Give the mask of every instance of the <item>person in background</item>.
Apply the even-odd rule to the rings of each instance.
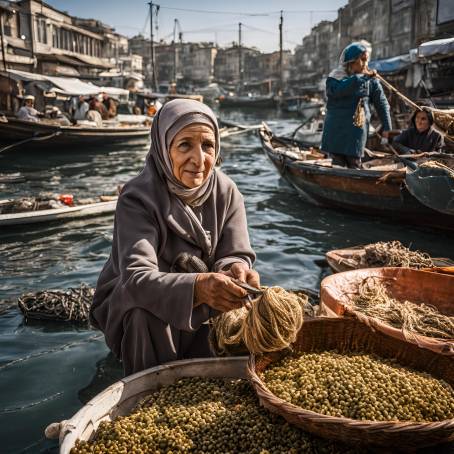
[[[103,120],[107,120],[109,117],[108,118],[108,113],[106,108],[98,96],[94,96],[91,100],[89,104],[89,106],[90,110],[98,112]]]
[[[17,115],[18,119],[25,121],[36,122],[40,121],[39,117],[43,117],[43,114],[36,110],[34,106],[35,97],[31,95],[24,96],[24,104],[19,110],[16,115]]]
[[[441,152],[444,146],[444,139],[442,135],[433,128],[434,119],[431,110],[416,110],[411,118],[410,127],[402,132],[394,138],[392,144],[397,151],[402,154],[408,154],[418,152]]]
[[[102,93],[103,102],[102,100],[102,102],[107,112],[107,119],[111,119],[116,117],[117,113],[117,106],[114,100],[106,93]]]
[[[57,106],[46,106],[45,113],[46,113],[45,117],[49,119],[61,126],[71,126],[71,122],[69,120],[61,111]]]
[[[86,100],[84,96],[79,96],[77,106],[75,111],[74,112],[73,116],[73,120],[76,121],[86,120],[87,114],[89,110],[89,105]]]
[[[361,168],[361,162],[368,135],[370,119],[370,104],[372,103],[376,110],[383,126],[383,136],[387,139],[391,128],[390,108],[380,83],[376,78],[376,72],[368,69],[369,50],[366,42],[355,42],[346,47],[341,54],[338,67],[329,74],[326,83],[327,109],[322,137],[321,150],[329,154],[332,158],[333,165],[351,168]]]

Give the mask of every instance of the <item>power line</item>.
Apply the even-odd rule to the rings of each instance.
[[[161,8],[166,9],[180,11],[199,13],[218,14],[223,14],[239,16],[269,16],[269,13],[245,13],[229,11],[209,10],[192,9],[180,8],[164,6],[161,6]]]

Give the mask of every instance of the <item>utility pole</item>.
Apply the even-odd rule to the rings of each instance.
[[[183,35],[179,21],[176,17],[174,20],[173,38],[174,54],[174,69],[173,80],[176,85],[177,81],[177,75],[178,71],[177,70],[179,66],[179,60],[176,31],[178,26],[179,33],[178,34],[178,38],[180,51],[181,51],[182,45],[182,41]]]
[[[3,24],[3,15],[0,11],[0,31],[1,37],[2,53],[2,57],[4,69],[5,72],[7,69],[6,57],[5,50],[4,29]]]
[[[279,91],[283,91],[284,86],[283,79],[283,10],[281,10],[280,13],[279,34]]]
[[[151,72],[152,90],[158,91],[157,75],[155,59],[154,43],[153,26],[153,17],[154,9],[156,10],[156,14],[158,13],[160,6],[155,4],[151,1],[149,2],[150,12],[150,29],[151,51]]]
[[[239,26],[239,31],[238,48],[239,68],[239,76],[240,92],[242,92],[243,88],[243,77],[242,56],[242,24],[240,21]]]

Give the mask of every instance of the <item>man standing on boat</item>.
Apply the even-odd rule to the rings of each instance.
[[[387,138],[391,127],[390,108],[380,83],[376,78],[376,71],[370,70],[367,65],[370,51],[365,42],[355,42],[346,47],[341,54],[338,67],[329,74],[326,82],[327,110],[322,137],[321,150],[331,155],[333,165],[357,169],[361,168],[361,160],[363,156],[368,134],[371,114],[370,107],[371,102],[376,110],[383,126],[383,136]]]
[[[39,117],[43,115],[34,108],[34,104],[35,98],[33,95],[28,95],[24,97],[24,105],[18,110],[17,115],[18,119],[25,121],[36,122],[40,122]]]

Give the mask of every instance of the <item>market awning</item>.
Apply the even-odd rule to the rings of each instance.
[[[411,64],[410,54],[406,54],[386,59],[374,60],[369,62],[369,67],[376,70],[380,73],[385,74],[396,73],[408,68]]]
[[[418,48],[418,56],[428,58],[428,57],[445,56],[454,55],[454,37],[442,39],[422,43]]]
[[[49,82],[52,86],[49,91],[70,96],[80,96],[78,95],[91,96],[104,92],[108,93],[111,97],[127,96],[130,92],[124,89],[113,87],[101,87],[88,83],[82,81],[76,78],[72,78],[52,76],[48,76],[16,70],[8,70],[7,73],[9,73],[12,78],[29,82],[34,81]]]

